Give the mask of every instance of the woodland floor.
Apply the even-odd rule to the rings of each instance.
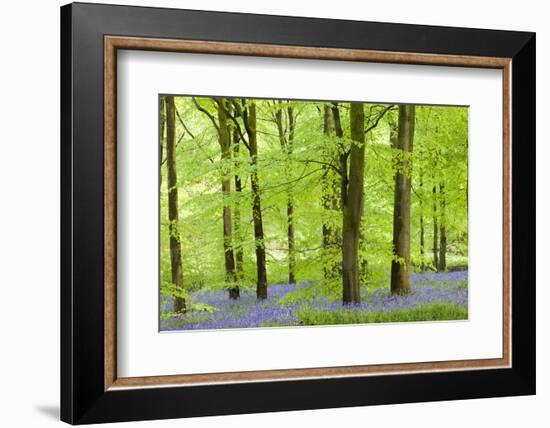
[[[162,316],[160,330],[201,330],[235,328],[291,326],[349,324],[449,320],[463,320],[468,318],[468,270],[455,272],[414,274],[411,278],[412,282],[411,293],[406,296],[392,296],[387,289],[382,287],[363,292],[361,305],[344,305],[339,301],[331,301],[327,298],[318,296],[296,302],[284,298],[291,292],[312,286],[307,281],[299,285],[289,284],[269,285],[268,290],[268,299],[258,302],[254,290],[241,290],[241,297],[236,300],[230,300],[226,290],[191,293],[191,299],[195,308],[182,315]],[[171,298],[162,296],[161,307],[162,314],[170,314],[173,306]]]

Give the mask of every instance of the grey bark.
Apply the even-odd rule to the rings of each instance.
[[[236,171],[234,176],[235,190],[235,197],[233,222],[234,224],[234,231],[233,235],[234,239],[234,246],[236,246],[235,255],[236,272],[238,280],[242,281],[244,278],[244,259],[242,243],[241,220],[242,179],[239,172],[240,164],[239,158],[240,154],[240,138],[237,129],[233,129],[233,154],[235,169]]]
[[[394,259],[391,266],[391,293],[401,295],[410,293],[410,224],[412,163],[411,156],[413,149],[415,122],[415,105],[399,105],[399,112],[397,146],[398,153],[396,165],[397,169],[394,177],[395,181],[393,226],[393,241]]]
[[[439,263],[438,270],[444,272],[447,268],[446,261],[447,243],[445,209],[446,209],[445,205],[446,203],[445,198],[445,194],[444,185],[440,183],[440,231],[439,235],[440,239],[439,254]]]
[[[296,284],[296,265],[295,242],[294,211],[294,201],[293,197],[292,186],[288,185],[286,190],[287,194],[287,239],[288,261],[288,273],[289,283]],[[279,139],[282,150],[288,156],[292,156],[295,130],[295,118],[293,108],[287,105],[286,114],[286,120],[288,127],[288,131],[283,124],[283,109],[282,102],[279,101],[277,112],[275,114],[275,120],[278,130]]]
[[[183,279],[180,236],[178,224],[179,220],[176,157],[175,147],[176,143],[175,109],[174,96],[166,96],[166,104],[167,158],[168,194],[168,207],[170,243],[171,277],[172,283],[179,291],[184,289]],[[186,302],[184,298],[176,296],[174,303],[174,312],[185,312],[186,308]]]
[[[262,300],[267,298],[267,283],[266,258],[262,212],[261,204],[260,185],[258,173],[258,154],[256,122],[256,106],[254,102],[250,102],[243,110],[243,119],[248,137],[249,153],[250,157],[251,169],[252,210],[254,227],[255,245],[257,272],[257,276],[256,291],[257,299]]]
[[[438,220],[437,197],[437,189],[434,185],[432,190],[433,200],[433,262],[435,271],[439,270],[439,236],[438,238],[439,230]]]
[[[360,303],[359,264],[358,255],[361,219],[363,211],[364,197],[365,138],[364,117],[364,110],[363,103],[350,103],[350,131],[352,143],[349,154],[349,181],[346,192],[343,196],[342,204],[343,212],[342,238],[343,262],[343,303]]]
[[[218,101],[217,115],[218,113],[218,126],[219,142],[221,151],[222,167],[222,175],[223,219],[223,239],[224,257],[226,276],[226,284],[230,299],[238,299],[240,295],[235,268],[235,261],[232,242],[232,223],[231,200],[231,178],[229,168],[231,160],[231,139],[227,113],[227,101],[223,98]]]
[[[160,100],[159,128],[159,187],[163,186],[162,185],[162,172],[160,166],[162,165],[164,154],[164,147],[166,124],[166,104],[165,97],[161,95]]]
[[[321,204],[327,216],[332,216],[332,212],[341,210],[339,203],[340,181],[337,173],[327,165],[323,165],[322,184],[322,191]],[[340,233],[339,228],[325,221],[322,225],[322,246],[328,260],[331,254],[338,249],[341,245]],[[329,104],[325,104],[323,111],[323,133],[327,138],[335,134],[335,122],[333,110]],[[323,266],[325,279],[335,279],[339,270],[337,266],[326,263]],[[333,163],[335,150],[333,147],[325,147],[325,162]]]
[[[419,184],[421,196],[419,200],[420,214],[420,258],[421,270],[424,271],[426,270],[425,253],[425,227],[424,223],[423,202],[423,185],[424,187],[423,179],[423,175],[421,170],[420,173],[420,184]]]

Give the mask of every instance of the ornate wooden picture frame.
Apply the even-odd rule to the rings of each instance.
[[[290,410],[531,394],[535,392],[535,37],[530,33],[241,14],[86,4],[75,3],[61,8],[61,189],[62,193],[61,278],[61,420],[74,424]],[[405,64],[502,69],[503,213],[502,358],[273,370],[140,377],[117,377],[116,208],[117,50],[134,50]]]

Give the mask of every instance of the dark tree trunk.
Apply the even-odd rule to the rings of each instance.
[[[365,149],[364,108],[362,103],[350,103],[350,127],[352,143],[349,154],[349,181],[347,191],[343,198],[343,224],[342,231],[343,243],[342,247],[343,263],[343,303],[360,303],[359,264],[358,256],[361,220],[364,200],[364,181]]]
[[[293,218],[294,214],[294,205],[291,184],[287,188],[287,234],[288,256],[288,263],[289,283],[294,284],[296,283],[296,276],[295,271],[296,267],[295,246],[295,231]],[[283,122],[283,117],[282,102],[279,100],[279,107],[275,115],[275,119],[278,130],[280,144],[283,151],[287,156],[291,156],[292,152],[295,128],[295,119],[293,109],[290,105],[286,110],[286,114],[288,126],[288,138]]]
[[[437,197],[437,190],[435,185],[432,190],[433,198],[433,259],[434,267],[436,271],[439,269],[439,246],[438,248],[439,242],[438,234],[439,230],[438,222]]]
[[[415,105],[400,105],[398,126],[397,149],[401,151],[397,157],[397,170],[395,174],[394,212],[393,219],[393,241],[394,259],[391,266],[391,293],[401,295],[410,293],[410,224],[412,157],[415,122]]]
[[[257,286],[256,290],[257,298],[261,300],[267,298],[267,283],[266,260],[265,246],[261,205],[260,187],[258,173],[258,154],[256,124],[256,105],[252,101],[243,111],[243,117],[248,137],[251,171],[252,209],[254,228],[256,258],[257,270]]]
[[[338,196],[340,189],[339,177],[335,171],[327,165],[323,165],[322,184],[322,198],[321,202],[327,216],[332,216],[332,212],[339,210]],[[334,225],[324,221],[322,227],[322,246],[328,258],[340,245],[339,230]],[[325,104],[323,112],[323,132],[325,136],[329,137],[335,133],[335,122],[333,110],[329,104]],[[337,266],[332,265],[325,262],[323,267],[325,279],[332,279],[336,278],[337,272]],[[334,155],[335,151],[332,147],[326,147],[325,162],[331,162]]]
[[[333,184],[334,180],[332,180],[334,173],[327,165],[323,165],[322,186],[322,205],[325,210],[331,210],[334,206],[335,195],[336,193]],[[327,104],[324,105],[323,120],[323,132],[326,137],[331,136],[334,131],[334,120],[331,107]],[[323,246],[326,250],[333,244],[332,228],[329,224],[323,223],[322,228]],[[325,267],[325,277],[328,277],[327,273],[328,267]],[[326,156],[330,162],[330,154]],[[330,149],[326,151],[330,153]]]
[[[295,244],[295,234],[293,218],[294,214],[294,206],[292,200],[289,199],[287,202],[287,223],[288,245],[288,258],[289,280],[289,284],[296,284],[296,267]]]
[[[447,270],[446,261],[447,239],[446,233],[446,229],[445,222],[446,224],[445,213],[445,200],[444,185],[440,184],[440,233],[439,264],[438,270],[443,272]]]
[[[236,272],[238,280],[242,281],[244,277],[243,270],[244,263],[241,228],[241,205],[242,183],[239,171],[240,165],[239,157],[240,153],[240,138],[237,129],[234,129],[233,136],[233,153],[235,169],[236,171],[234,176],[236,197],[235,198],[233,222],[234,220],[234,232],[233,236],[236,247],[235,256],[236,268]]]
[[[180,237],[178,225],[179,218],[178,211],[177,169],[176,168],[176,154],[175,150],[176,140],[175,111],[174,96],[166,96],[166,103],[167,159],[168,193],[168,207],[169,223],[170,245],[171,277],[172,283],[177,289],[183,291],[183,280]],[[176,296],[174,303],[174,308],[175,312],[185,312],[186,308],[185,298]]]
[[[292,187],[290,185],[287,194],[287,223],[288,245],[289,280],[289,283],[294,284],[296,283],[296,264],[295,241],[294,210],[294,203],[292,191]],[[287,107],[289,134],[287,151],[289,156],[291,156],[293,150],[295,130],[295,116],[292,105]]]
[[[159,165],[162,165],[164,154],[164,142],[165,138],[166,118],[166,106],[165,97],[161,95],[160,100],[159,128]],[[162,171],[159,166],[159,187],[163,186],[162,185]]]
[[[348,154],[344,152],[343,148],[341,148],[339,156],[340,182],[340,206],[343,211],[345,202],[347,197],[348,187]],[[344,138],[343,137],[343,129],[340,116],[338,104],[334,103],[332,107],[333,116],[334,120],[334,127],[336,136],[340,139]]]
[[[231,143],[230,128],[228,124],[227,107],[226,100],[222,98],[218,102],[218,126],[219,142],[221,150],[222,168],[222,185],[223,207],[223,242],[226,278],[226,283],[230,299],[236,299],[240,296],[235,270],[235,261],[232,243],[232,228],[231,195],[231,177],[230,173],[231,151]]]
[[[426,270],[425,253],[425,230],[423,210],[423,184],[424,186],[423,179],[423,175],[421,170],[420,175],[420,192],[421,196],[419,200],[420,212],[420,264],[421,270],[424,271]]]
[[[346,153],[342,140],[344,135],[338,103],[333,103],[331,108],[334,122],[334,129],[336,137],[339,139],[338,160],[340,196],[339,200],[337,203],[342,214],[342,220],[344,213],[344,205],[347,198],[348,188],[348,153]],[[338,229],[338,244],[343,257],[344,250],[343,249],[343,231]],[[342,258],[342,263],[338,266],[339,274],[343,277],[343,271],[344,263]]]
[[[421,270],[423,271],[426,269],[425,264],[425,253],[424,249],[425,245],[425,235],[424,222],[424,218],[422,214],[420,216],[420,246]]]

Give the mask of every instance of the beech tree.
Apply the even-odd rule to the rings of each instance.
[[[396,161],[393,223],[393,240],[394,258],[391,265],[391,294],[408,294],[410,290],[411,256],[410,252],[411,200],[412,155],[415,125],[415,105],[399,105],[398,134],[395,148],[397,161]]]
[[[167,96],[165,101],[166,103],[166,123],[167,141],[166,148],[167,154],[168,198],[169,237],[170,245],[171,275],[171,280],[172,284],[176,289],[174,307],[174,312],[184,312],[186,309],[186,303],[185,299],[182,295],[184,287],[181,254],[181,248],[179,228],[178,199],[178,186],[176,156],[176,132],[174,96]]]
[[[239,298],[239,288],[237,284],[237,279],[235,267],[235,260],[232,243],[232,225],[231,202],[230,198],[231,190],[231,177],[230,173],[231,151],[231,131],[228,120],[228,110],[229,106],[225,98],[215,99],[218,120],[204,107],[194,99],[194,102],[198,110],[205,114],[210,120],[217,131],[222,163],[221,168],[221,185],[224,202],[222,214],[223,222],[223,248],[225,264],[227,288],[231,299],[235,299]]]
[[[393,106],[385,106],[371,115],[367,128],[365,122],[364,103],[349,103],[349,113],[350,142],[347,146],[344,141],[344,135],[340,111],[338,103],[333,103],[332,109],[335,133],[340,141],[337,159],[338,165],[336,169],[340,176],[340,202],[342,214],[342,300],[344,304],[353,303],[360,303],[359,249],[361,234],[361,222],[364,206],[364,180],[365,158],[365,135],[374,130],[382,119]]]
[[[432,195],[433,193],[433,261],[434,269],[437,270],[439,269],[439,239],[438,208],[438,203],[437,190],[436,186],[433,186]]]
[[[160,106],[159,107],[160,111],[159,116],[159,158],[162,166],[164,154],[164,145],[166,126],[166,105],[165,96],[161,96],[159,102]],[[159,167],[159,187],[163,186],[162,185],[162,172]]]
[[[222,291],[230,297],[244,296],[253,290],[260,301],[268,297],[268,284],[296,284],[296,289],[287,297],[297,302],[305,296],[322,296],[345,305],[362,302],[361,296],[378,287],[384,287],[397,294],[407,294],[409,274],[426,270],[454,270],[467,264],[468,237],[467,208],[467,109],[462,107],[410,106],[353,102],[266,100],[225,97],[178,97],[161,97],[159,108],[160,161],[161,267],[162,294],[178,298],[178,311],[194,311],[197,291]]]
[[[262,212],[261,204],[260,185],[258,170],[258,153],[257,130],[256,103],[253,101],[248,102],[244,99],[241,100],[242,110],[242,117],[248,140],[247,146],[249,151],[251,170],[250,174],[252,197],[252,214],[254,226],[254,230],[256,261],[257,270],[256,291],[257,298],[262,300],[267,298],[267,281],[266,258]]]
[[[420,266],[421,270],[424,271],[426,270],[425,249],[425,231],[424,218],[424,214],[423,210],[424,204],[422,197],[423,189],[424,188],[423,175],[422,171],[420,171],[420,181],[419,185],[420,193],[419,199],[420,217]]]
[[[240,171],[241,166],[240,162],[240,138],[238,130],[234,125],[232,135],[232,147],[235,170],[234,179],[235,187],[234,210],[233,222],[234,224],[234,238],[235,258],[237,279],[241,282],[244,280],[244,259],[243,242],[241,219],[241,212],[242,194],[243,186]]]
[[[282,101],[279,101],[276,106],[276,112],[274,115],[274,120],[277,126],[280,144],[284,154],[289,158],[292,154],[294,141],[295,127],[295,116],[293,107],[287,103],[286,109],[283,108]],[[287,225],[288,247],[288,261],[289,283],[296,284],[296,274],[295,237],[295,230],[293,217],[294,213],[294,206],[292,186],[288,184],[287,189]],[[286,118],[286,128],[282,119]]]
[[[358,254],[361,219],[363,210],[364,196],[365,127],[364,114],[364,107],[362,103],[350,103],[350,133],[352,142],[349,152],[349,168],[344,189],[343,185],[342,203],[343,211],[342,236],[343,266],[343,303],[360,303],[359,267]]]
[[[446,271],[446,258],[447,242],[445,222],[446,221],[445,204],[445,196],[444,185],[440,184],[439,188],[440,198],[440,230],[439,235],[440,239],[439,252],[439,260],[438,271]]]
[[[229,295],[231,299],[239,298],[239,289],[235,269],[235,260],[232,241],[232,218],[230,194],[231,194],[231,177],[230,172],[231,150],[231,129],[228,122],[227,113],[228,106],[225,99],[221,98],[217,103],[217,107],[219,128],[219,141],[221,150],[222,168],[222,192],[224,197],[223,214],[223,224],[224,246],[225,263]]]
[[[338,171],[331,166],[331,162],[338,150],[334,143],[335,125],[334,113],[329,103],[325,103],[322,110],[323,118],[323,135],[325,139],[323,146],[323,158],[326,163],[322,165],[322,190],[321,203],[324,210],[322,214],[323,218],[322,231],[322,244],[325,262],[323,267],[325,279],[329,280],[336,279],[337,275],[341,270],[334,262],[333,256],[336,251],[341,251],[341,240],[339,228],[333,219],[337,211],[341,210],[339,199],[341,198],[340,191],[340,184]],[[340,139],[343,133],[340,127]]]

